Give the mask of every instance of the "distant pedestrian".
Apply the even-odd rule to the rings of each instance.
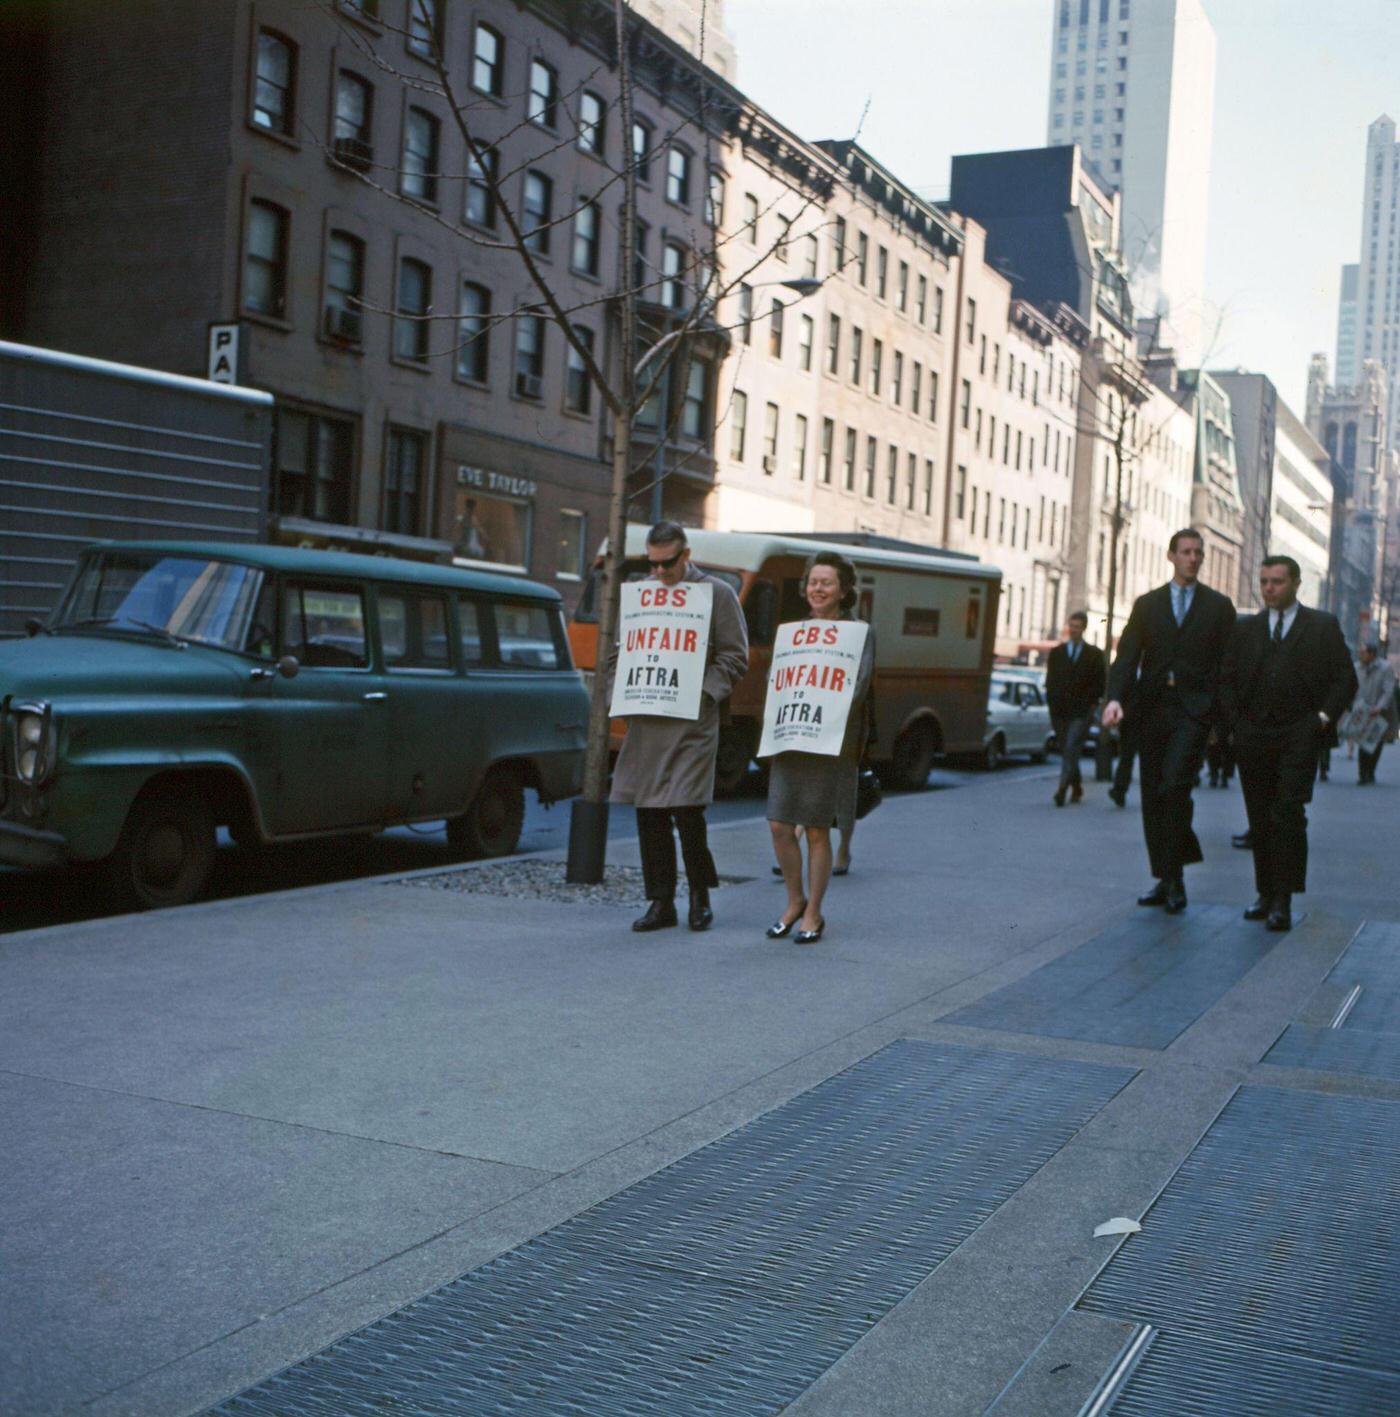
[[[1362,736],[1366,729],[1353,730],[1357,745],[1358,785],[1374,785],[1376,778],[1376,771],[1385,743],[1394,739],[1397,725],[1395,672],[1388,660],[1379,658],[1377,645],[1373,641],[1362,645],[1358,652],[1358,685],[1353,710],[1363,710],[1367,724],[1382,718],[1385,724],[1383,735],[1369,750],[1363,745]]]
[[[691,563],[685,531],[675,522],[660,522],[649,531],[645,548],[652,578],[666,586],[705,582],[714,588],[699,719],[693,720],[647,715],[631,715],[613,776],[611,800],[635,805],[648,910],[631,925],[634,931],[647,932],[678,924],[674,898],[678,883],[674,829],[679,836],[689,890],[689,925],[692,930],[706,930],[714,919],[708,892],[719,884],[708,842],[705,808],[713,799],[721,706],[748,667],[748,644],[744,616],[734,591],[723,581],[707,576]],[[609,675],[615,671],[618,653],[614,649]]]
[[[1235,770],[1235,760],[1228,729],[1221,723],[1212,728],[1207,745],[1206,757],[1209,787],[1214,788],[1228,788]]]
[[[1291,897],[1305,889],[1308,850],[1306,804],[1311,801],[1320,743],[1351,701],[1358,682],[1338,623],[1334,615],[1302,606],[1296,599],[1302,573],[1296,561],[1288,556],[1266,556],[1260,566],[1260,595],[1265,608],[1235,627],[1221,672],[1222,713],[1231,726],[1249,823],[1258,898],[1244,913],[1247,920],[1265,920],[1270,931],[1291,929]]]
[[[1104,693],[1106,682],[1106,663],[1103,651],[1083,639],[1088,623],[1088,612],[1079,609],[1068,616],[1066,627],[1066,640],[1051,651],[1047,661],[1046,692],[1053,729],[1060,748],[1061,764],[1059,783],[1053,797],[1056,807],[1063,807],[1068,792],[1077,804],[1083,797],[1081,760],[1093,713]]]
[[[1187,907],[1184,866],[1204,860],[1193,826],[1192,788],[1200,770],[1209,730],[1218,713],[1219,669],[1236,617],[1230,598],[1200,583],[1199,574],[1204,557],[1204,540],[1200,532],[1187,527],[1172,535],[1167,553],[1175,574],[1168,584],[1138,597],[1126,625],[1110,675],[1107,703],[1102,714],[1103,727],[1112,728],[1123,720],[1123,700],[1131,693],[1131,708],[1140,757],[1143,828],[1155,885],[1137,901],[1142,906],[1161,906],[1174,915]]]
[[[874,672],[875,638],[873,626],[867,631],[839,757],[794,751],[779,752],[771,759],[767,813],[774,849],[787,891],[787,905],[779,920],[765,931],[769,938],[784,938],[797,925],[796,943],[816,943],[824,933],[823,901],[833,869],[831,838],[833,824],[842,832],[848,844],[854,829],[859,771],[869,732],[865,714]],[[811,619],[851,620],[856,599],[856,571],[850,560],[838,553],[824,551],[811,558],[805,572],[803,592]],[[807,881],[804,895],[802,850],[796,834],[801,827],[807,848]]]

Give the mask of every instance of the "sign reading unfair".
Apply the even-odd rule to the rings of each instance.
[[[838,757],[852,705],[868,625],[860,621],[812,620],[780,626],[775,640],[765,704],[762,736],[757,756],[763,758],[790,750]]]
[[[623,584],[619,633],[619,650],[610,711],[612,716],[647,715],[693,720],[699,719],[713,599],[713,585],[703,582],[682,582],[674,586],[663,585],[653,579]]]

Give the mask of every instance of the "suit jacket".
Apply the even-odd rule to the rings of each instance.
[[[1047,658],[1046,695],[1052,716],[1072,718],[1091,713],[1104,692],[1106,680],[1106,662],[1102,649],[1082,641],[1078,660],[1071,661],[1067,643],[1056,645]]]
[[[1198,582],[1187,614],[1179,627],[1173,616],[1170,586],[1165,584],[1137,598],[1123,633],[1109,678],[1108,699],[1131,705],[1133,714],[1145,713],[1173,687],[1188,716],[1208,724],[1218,713],[1219,671],[1237,616],[1230,598]]]
[[[1275,692],[1280,706],[1297,718],[1312,717],[1323,711],[1334,725],[1347,710],[1356,691],[1356,674],[1337,619],[1333,615],[1300,605],[1290,629],[1280,645]],[[1246,716],[1258,689],[1270,642],[1269,615],[1267,609],[1240,621],[1231,637],[1222,669],[1222,711],[1232,729]]]

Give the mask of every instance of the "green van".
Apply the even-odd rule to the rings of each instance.
[[[97,544],[85,551],[55,611],[24,640],[0,642],[0,862],[20,866],[105,861],[119,896],[140,907],[183,903],[200,895],[213,863],[217,825],[247,846],[445,818],[449,842],[464,854],[504,855],[518,844],[527,787],[547,803],[579,792],[587,729],[588,697],[570,656],[557,593],[512,577],[375,557],[278,547],[175,542]]]

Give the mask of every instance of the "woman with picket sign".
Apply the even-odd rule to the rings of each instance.
[[[782,917],[765,931],[768,938],[784,938],[798,925],[794,940],[801,944],[817,943],[826,927],[821,908],[832,871],[832,825],[849,834],[855,821],[859,766],[866,739],[865,715],[875,663],[874,630],[851,616],[856,600],[856,573],[853,564],[839,553],[821,552],[808,560],[803,587],[811,618],[799,624],[781,626],[775,646],[759,756],[771,757],[767,815],[788,898]],[[798,827],[805,829],[809,876],[804,896]]]

